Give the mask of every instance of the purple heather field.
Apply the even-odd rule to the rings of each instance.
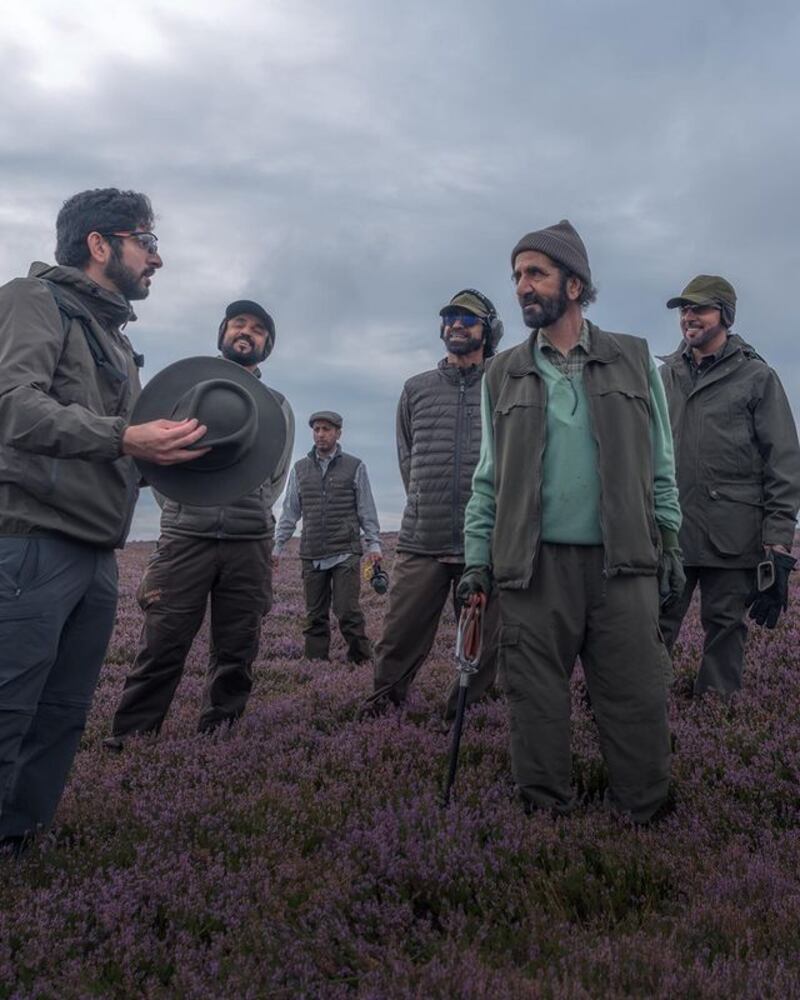
[[[264,623],[255,690],[246,715],[233,730],[209,737],[194,734],[208,646],[205,634],[198,636],[170,715],[158,740],[137,738],[118,756],[100,746],[136,648],[141,619],[134,594],[152,545],[135,542],[121,556],[121,597],[117,625],[85,736],[51,834],[19,862],[1,861],[0,998],[524,998],[531,997],[788,998],[800,996],[800,716],[800,591],[795,573],[791,610],[774,631],[751,629],[744,689],[730,707],[714,697],[693,701],[688,694],[701,643],[697,606],[693,607],[676,652],[676,682],[669,711],[678,748],[673,761],[677,810],[652,829],[638,830],[603,810],[604,772],[578,666],[573,681],[575,779],[587,802],[569,819],[524,815],[513,797],[505,706],[500,696],[468,713],[455,796],[447,811],[438,802],[449,742],[436,723],[451,672],[454,623],[449,611],[405,713],[357,722],[356,707],[370,687],[371,667],[349,668],[338,637],[330,664],[309,663],[302,656],[300,564],[287,558],[276,579],[276,605]],[[369,633],[376,639],[387,602],[364,587]],[[389,569],[395,538],[387,536]]]

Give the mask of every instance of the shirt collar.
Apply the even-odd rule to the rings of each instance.
[[[591,342],[589,326],[587,321],[583,318],[581,326],[579,339],[571,350],[581,349],[588,355],[590,351]],[[546,333],[546,328],[539,328],[537,334],[542,348],[561,353],[559,349],[553,345]]]

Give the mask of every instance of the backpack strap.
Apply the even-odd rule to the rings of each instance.
[[[48,288],[52,295],[61,316],[64,333],[67,336],[72,321],[77,320],[82,328],[88,347],[96,367],[112,379],[119,382],[127,381],[128,375],[115,366],[103,348],[93,330],[88,314],[71,300],[56,283],[46,279],[40,279]],[[139,356],[135,355],[135,361],[139,367]]]

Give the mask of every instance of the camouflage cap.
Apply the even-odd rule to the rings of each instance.
[[[338,428],[342,428],[343,420],[341,415],[334,411],[315,411],[309,418],[309,426],[313,426],[314,422],[319,421],[325,421]]]
[[[489,301],[480,297],[472,290],[464,290],[459,292],[440,310],[439,315],[443,316],[451,312],[457,312],[460,310],[466,310],[481,319],[485,319],[489,316],[491,311]]]
[[[720,309],[723,324],[728,327],[732,326],[735,316],[737,296],[733,286],[725,279],[719,276],[702,274],[696,276],[688,283],[679,296],[669,299],[666,304],[668,309],[678,308],[684,305],[713,306]]]

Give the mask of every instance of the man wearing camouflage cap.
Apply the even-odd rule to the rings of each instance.
[[[272,605],[271,554],[275,522],[271,511],[289,472],[294,436],[294,417],[283,395],[272,389],[285,423],[285,444],[274,474],[255,490],[224,506],[206,506],[178,502],[153,492],[162,509],[160,538],[136,594],[145,616],[140,648],[128,676],[112,724],[112,735],[104,741],[108,749],[121,751],[127,736],[159,732],[184,670],[185,660],[210,604],[211,649],[197,730],[210,733],[224,723],[232,723],[244,712],[253,684],[252,664],[258,652],[262,620]],[[261,305],[248,299],[229,303],[219,328],[217,346],[223,358],[237,364],[256,379],[275,342],[274,320]]]
[[[440,311],[439,333],[447,352],[436,368],[414,376],[405,383],[398,406],[396,435],[400,470],[407,498],[397,545],[388,612],[376,651],[374,690],[363,709],[365,714],[377,713],[392,704],[403,705],[411,683],[431,650],[445,602],[452,591],[456,614],[461,610],[454,589],[464,569],[463,517],[480,448],[480,386],[486,359],[494,355],[503,329],[491,300],[473,288],[457,292]],[[497,631],[499,624],[497,601],[489,601],[483,655],[467,692],[468,704],[480,699],[493,684],[495,676]],[[459,681],[453,680],[444,708],[445,721],[455,717]]]
[[[696,586],[700,588],[704,649],[693,691],[698,695],[711,689],[727,697],[741,687],[746,634],[745,607],[752,603],[750,617],[772,628],[787,603],[789,574],[795,563],[790,553],[800,498],[800,451],[793,416],[778,376],[748,343],[731,331],[736,313],[736,292],[726,279],[712,275],[697,275],[666,307],[679,310],[682,343],[660,368],[667,395],[675,444],[677,477],[684,520],[679,537],[688,579],[681,598],[662,613],[661,626],[668,649],[672,650]],[[756,568],[762,561],[761,588],[758,592]]]
[[[515,288],[530,338],[495,357],[483,381],[483,444],[465,520],[466,570],[458,590],[462,597],[497,586],[501,611],[500,670],[510,710],[512,771],[526,810],[542,808],[563,814],[573,808],[570,744],[570,678],[576,658],[580,656],[608,770],[610,804],[640,824],[652,821],[667,800],[670,756],[663,646],[658,634],[659,582],[676,597],[684,589],[676,538],[680,518],[667,407],[662,384],[644,339],[603,331],[583,318],[583,311],[596,297],[584,242],[566,219],[553,226],[527,234],[515,246],[511,258]]]
[[[305,654],[308,659],[329,660],[331,606],[347,645],[347,659],[358,665],[371,658],[372,650],[360,605],[360,569],[363,534],[367,549],[366,559],[375,565],[381,557],[378,517],[365,464],[358,458],[342,451],[339,441],[342,431],[343,417],[334,410],[322,410],[311,414],[309,420],[314,442],[311,452],[292,467],[276,532],[275,560],[279,559],[298,522],[302,519],[300,550],[307,616],[304,625]]]

